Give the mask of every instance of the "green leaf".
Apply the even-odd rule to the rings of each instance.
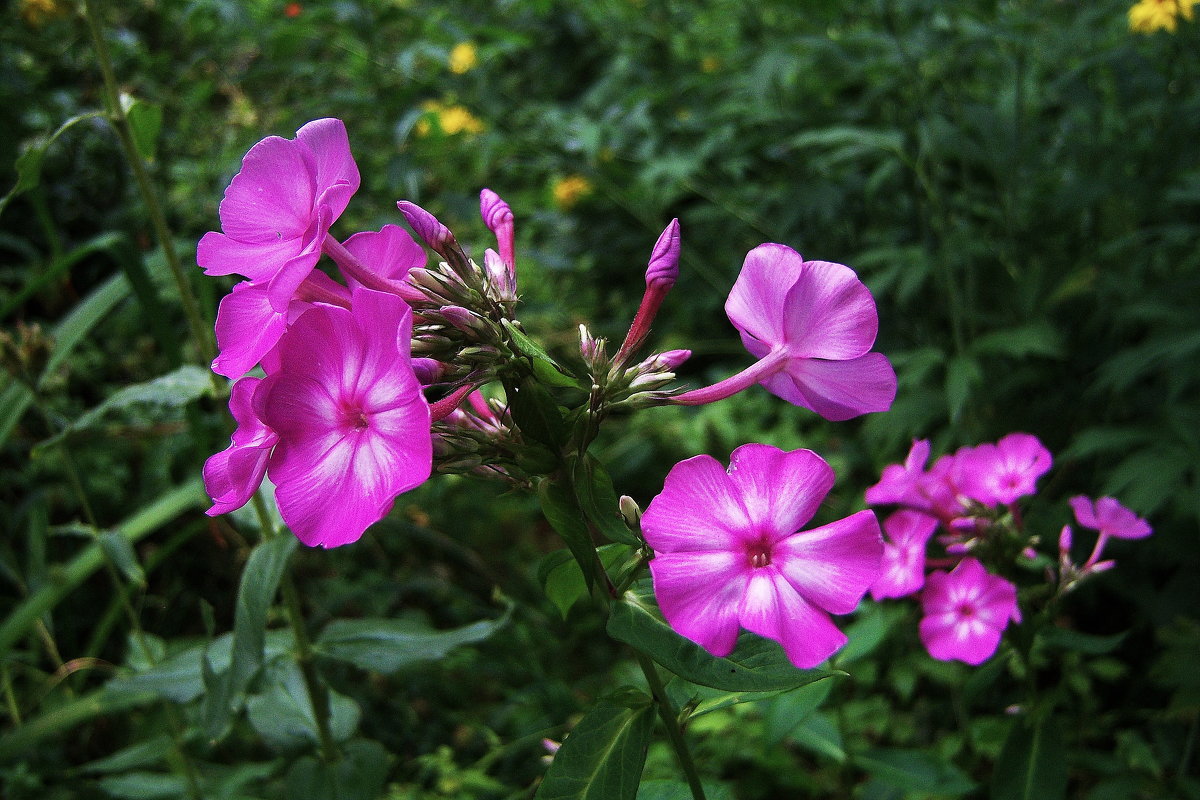
[[[145,575],[135,551],[130,541],[119,531],[108,531],[99,535],[99,542],[105,554],[113,563],[121,574],[131,583],[139,587],[145,588]]]
[[[975,789],[975,785],[966,774],[953,765],[923,751],[902,749],[880,749],[869,750],[854,757],[853,763],[879,781],[906,791],[943,796],[956,796],[965,794]]]
[[[583,382],[568,373],[559,365],[533,340],[529,337],[512,320],[502,320],[502,324],[516,350],[530,359],[535,376],[543,383],[553,386],[587,389]]]
[[[694,796],[688,784],[682,781],[674,780],[655,779],[643,781],[640,785],[636,796],[637,800],[693,800]],[[707,800],[735,800],[735,796],[728,786],[714,782],[702,780],[702,784]]]
[[[348,742],[343,750],[341,759],[334,764],[327,764],[309,755],[297,760],[288,771],[284,796],[292,800],[374,800],[382,796],[390,767],[391,757],[380,743],[372,740],[358,739]]]
[[[778,644],[747,633],[741,636],[733,653],[724,658],[713,656],[698,645],[680,636],[664,620],[648,589],[648,581],[641,581],[638,589],[627,591],[621,600],[614,603],[607,627],[610,636],[639,650],[667,669],[692,683],[728,691],[769,691],[793,689],[840,673],[823,670],[800,670],[790,663]]]
[[[602,699],[583,717],[558,750],[535,796],[540,800],[635,800],[652,732],[654,720],[654,707],[649,697],[640,695],[644,702],[640,707],[631,708],[627,693],[620,701]]]
[[[12,199],[40,184],[41,165],[46,152],[56,139],[73,126],[85,120],[104,117],[103,112],[87,112],[73,117],[64,122],[53,134],[30,145],[16,159],[15,166],[18,176],[17,182],[11,190],[0,199],[0,215]]]
[[[627,527],[620,512],[619,503],[612,481],[604,467],[592,455],[585,455],[575,463],[573,471],[573,482],[578,503],[590,522],[609,540],[639,547],[642,543]]]
[[[505,625],[511,615],[511,607],[497,620],[483,620],[453,629],[437,630],[422,621],[385,619],[335,620],[325,627],[316,643],[316,652],[327,657],[352,663],[363,669],[388,674],[419,662],[442,659],[451,649],[484,641]]]
[[[1129,633],[1127,632],[1104,636],[1084,633],[1079,631],[1055,627],[1049,627],[1041,636],[1043,643],[1048,646],[1093,655],[1100,655],[1110,653],[1120,645]]]
[[[892,626],[907,613],[902,608],[869,603],[863,603],[855,619],[845,630],[848,640],[847,644],[834,656],[834,663],[840,667],[853,662],[873,652],[885,639]]]
[[[123,772],[133,769],[161,763],[173,749],[173,742],[169,736],[161,735],[126,747],[106,757],[95,760],[83,765],[79,769],[84,772],[101,773]]]
[[[667,684],[665,688],[673,707],[684,709],[688,718],[696,718],[726,708],[743,703],[760,701],[779,696],[782,691],[763,692],[741,691],[731,692],[698,685],[675,676]]]
[[[1015,357],[1040,356],[1052,358],[1061,358],[1066,354],[1061,334],[1048,323],[1040,322],[991,332],[974,340],[971,345],[972,351],[978,354],[997,354]]]
[[[153,161],[156,155],[157,143],[163,120],[163,111],[160,105],[136,99],[134,99],[126,104],[125,112],[138,154],[146,161]]]
[[[268,745],[278,750],[293,750],[319,744],[320,738],[316,716],[299,666],[290,659],[275,664],[269,672],[265,690],[249,696],[246,701],[247,715],[251,724]],[[330,730],[335,741],[345,741],[353,735],[361,717],[361,711],[356,701],[329,689]]]
[[[538,381],[527,378],[516,384],[505,382],[505,392],[511,414],[515,423],[525,437],[548,448],[553,452],[560,452],[567,433],[563,412],[544,386]]]
[[[831,716],[822,712],[817,712],[805,718],[787,737],[792,742],[814,753],[827,757],[840,764],[845,762],[847,757],[841,732]]]
[[[0,763],[32,749],[43,740],[52,736],[63,735],[90,720],[106,714],[117,714],[139,706],[149,705],[158,699],[154,693],[142,692],[121,694],[110,691],[107,686],[69,701],[44,713],[26,720],[23,725],[11,729],[0,736]]]
[[[970,396],[973,387],[982,381],[983,373],[978,363],[972,358],[968,356],[957,356],[951,359],[947,367],[945,383],[946,398],[951,420],[957,422],[960,418]]]
[[[23,306],[28,299],[44,288],[52,284],[79,262],[88,257],[97,253],[108,252],[115,260],[128,261],[118,257],[118,253],[132,249],[132,244],[126,235],[118,232],[108,231],[95,236],[53,259],[22,285],[21,289],[11,296],[0,308],[0,319],[4,319]]]
[[[792,690],[778,696],[766,703],[764,711],[765,733],[768,743],[777,744],[790,734],[799,724],[818,709],[827,698],[833,686],[833,681],[818,681]]]
[[[1060,726],[1052,719],[1044,719],[1031,726],[1025,718],[1013,718],[1012,724],[993,771],[991,794],[992,800],[1056,800],[1065,796],[1067,783],[1067,764]]]
[[[77,345],[119,302],[127,297],[130,291],[129,283],[125,275],[115,275],[92,292],[55,326],[52,335],[54,346],[45,368],[38,380],[39,385],[55,372]],[[0,394],[0,442],[6,441],[32,400],[32,394],[25,385],[12,381]]]
[[[156,800],[160,798],[178,798],[188,796],[188,787],[186,779],[182,775],[148,772],[130,772],[125,774],[101,778],[97,784],[103,791],[111,796],[125,800]]]
[[[578,562],[568,550],[558,550],[546,556],[539,567],[539,579],[547,596],[565,619],[575,603],[587,596],[587,589]],[[622,544],[601,545],[596,551],[603,568],[607,571],[611,569],[630,553],[630,548]]]
[[[597,578],[596,569],[596,554],[590,532],[572,491],[552,479],[547,478],[542,480],[538,487],[538,495],[543,513],[549,523],[562,538],[581,567],[586,591],[590,592]]]
[[[56,435],[38,444],[34,450],[34,455],[58,443],[71,434],[95,426],[110,412],[138,407],[146,407],[151,419],[160,418],[164,410],[179,408],[200,398],[214,394],[210,371],[195,365],[185,365],[175,370],[145,383],[129,385],[119,390],[99,405],[83,414]]]

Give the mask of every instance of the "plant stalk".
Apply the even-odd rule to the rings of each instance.
[[[634,650],[635,656],[651,690],[655,703],[680,767],[684,773],[694,800],[706,800],[703,788],[694,762],[691,756],[678,721],[677,715],[666,695],[665,688],[652,660],[640,651]]]

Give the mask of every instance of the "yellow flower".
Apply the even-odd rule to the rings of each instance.
[[[555,204],[562,210],[570,209],[583,197],[591,193],[592,187],[590,183],[585,177],[578,175],[570,175],[553,180],[551,190]]]
[[[1139,33],[1151,33],[1159,29],[1174,33],[1180,17],[1190,21],[1194,16],[1193,8],[1200,0],[1142,0],[1128,10],[1128,20],[1131,31]]]
[[[478,60],[476,47],[472,42],[466,41],[455,45],[449,53],[449,69],[455,74],[464,74],[477,66]]]
[[[22,0],[20,7],[20,14],[27,24],[36,28],[53,18],[65,15],[68,10],[65,5],[55,0]]]
[[[700,63],[700,68],[702,72],[711,74],[717,71],[720,67],[720,61],[714,56],[705,56]]]
[[[427,113],[414,125],[417,135],[423,137],[432,133],[434,121],[442,134],[450,136],[461,133],[476,134],[484,130],[483,122],[476,117],[467,109],[460,105],[449,105],[432,100],[424,103],[421,108]]]

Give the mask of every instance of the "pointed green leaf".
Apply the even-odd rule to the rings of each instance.
[[[130,541],[119,531],[108,531],[99,535],[99,541],[102,548],[107,557],[124,577],[132,584],[139,587],[145,587],[145,575],[135,551]]]
[[[146,161],[153,161],[156,154],[157,143],[163,120],[163,111],[160,105],[137,99],[133,99],[127,106],[125,110],[126,115],[138,154]]]
[[[629,529],[624,522],[620,512],[619,503],[612,481],[604,467],[592,455],[586,455],[576,462],[573,472],[573,482],[579,504],[590,522],[609,540],[639,547],[641,542]]]
[[[43,158],[50,145],[67,130],[82,121],[105,116],[100,112],[87,112],[70,118],[48,137],[35,142],[27,147],[16,160],[15,165],[19,177],[13,188],[0,199],[0,213],[2,213],[9,202],[20,194],[37,186],[40,181],[40,171]]]
[[[375,800],[384,795],[384,788],[390,767],[391,757],[380,743],[371,740],[357,739],[346,744],[340,760],[332,764],[324,763],[309,755],[297,760],[288,771],[284,796],[291,800]]]
[[[630,709],[627,696],[620,701],[602,699],[583,717],[558,750],[536,794],[537,800],[635,800],[654,724],[654,707],[649,697],[642,695],[645,705]]]
[[[1044,719],[1032,725],[1024,718],[1013,718],[1012,724],[993,771],[991,794],[992,800],[1057,800],[1065,796],[1067,783],[1067,762],[1060,725],[1054,719]]]
[[[511,607],[497,620],[483,620],[453,629],[437,630],[422,621],[398,619],[335,620],[325,627],[316,643],[316,652],[327,657],[352,663],[363,669],[388,674],[419,662],[442,659],[453,648],[483,641],[491,636],[506,624],[511,613]]]
[[[547,596],[565,619],[575,603],[587,596],[587,589],[578,562],[568,550],[558,550],[546,556],[539,567],[539,579]],[[630,554],[630,547],[620,544],[608,544],[597,548],[597,555],[606,572]]]
[[[590,592],[598,576],[596,572],[596,555],[591,535],[573,492],[552,479],[543,479],[539,485],[538,494],[543,513],[549,523],[562,538],[581,567],[586,591]]]
[[[551,386],[578,388],[586,388],[580,380],[569,374],[560,366],[533,340],[520,329],[517,324],[509,320],[503,320],[502,324],[508,334],[513,345],[520,353],[530,359],[534,373],[541,382]]]
[[[246,704],[248,720],[268,745],[279,750],[292,750],[319,744],[320,736],[316,716],[299,666],[290,659],[275,664],[269,672],[264,692],[248,696]],[[353,735],[361,716],[361,711],[355,700],[330,690],[328,694],[330,715],[329,726],[335,741],[344,741]]]
[[[733,653],[724,658],[713,656],[698,645],[682,637],[669,627],[652,598],[647,581],[642,581],[637,589],[626,592],[622,599],[614,604],[606,630],[612,638],[630,645],[649,656],[662,666],[690,682],[727,691],[768,691],[792,689],[841,673],[818,669],[800,670],[790,663],[778,644],[747,633],[741,636]]]

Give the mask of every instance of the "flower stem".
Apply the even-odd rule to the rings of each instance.
[[[335,763],[342,758],[330,726],[331,715],[328,692],[317,671],[298,593],[289,571],[290,564],[281,577],[280,588],[285,610],[295,639],[297,660],[316,720],[320,754],[325,763]],[[260,488],[252,497],[254,509],[264,537],[273,538],[276,532]]]
[[[738,373],[715,384],[683,393],[669,398],[667,402],[673,405],[701,405],[727,398],[781,371],[787,363],[788,355],[782,348],[772,351],[755,363]]]
[[[211,326],[203,318],[196,298],[178,255],[157,194],[151,182],[143,159],[136,145],[129,119],[121,105],[115,76],[108,50],[101,30],[96,0],[84,0],[83,12],[94,47],[96,59],[102,78],[104,99],[109,118],[117,134],[127,160],[131,168],[157,241],[176,284],[184,313],[205,365],[210,364],[217,354]],[[213,375],[214,386],[219,387],[219,378]]]
[[[651,690],[655,703],[680,767],[686,778],[694,800],[706,800],[703,788],[694,762],[691,756],[678,721],[677,714],[671,705],[656,667],[651,659],[639,651],[635,650],[635,656]]]

